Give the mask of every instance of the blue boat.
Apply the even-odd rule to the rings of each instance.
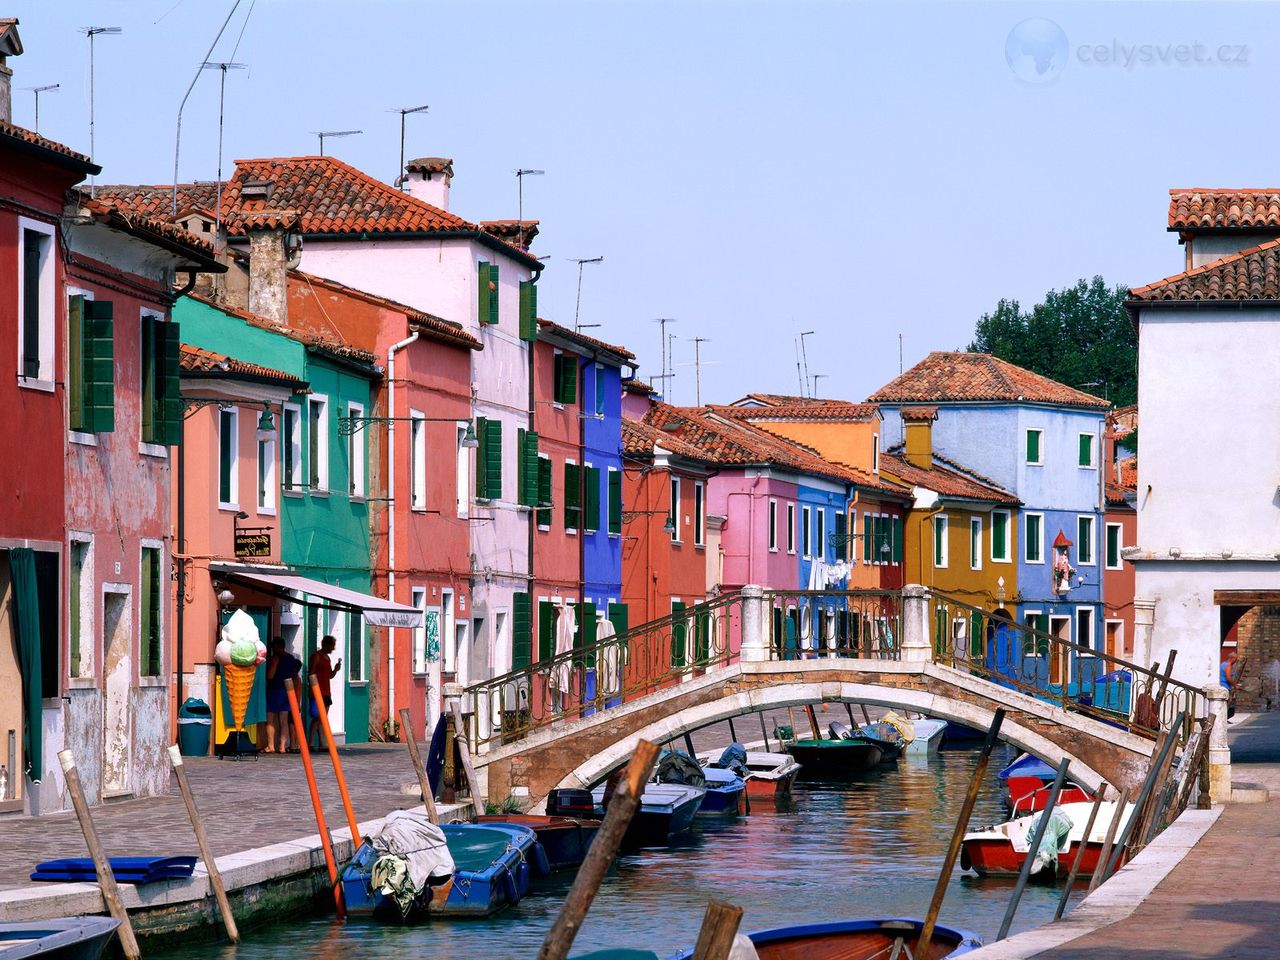
[[[704,768],[706,793],[698,810],[698,815],[735,816],[739,815],[742,799],[746,785],[744,780],[731,770],[712,767]]]
[[[581,864],[601,825],[600,820],[579,817],[547,816],[524,814],[496,814],[477,817],[478,824],[518,824],[534,831],[544,855],[547,866],[550,871],[575,868]]]
[[[49,960],[97,960],[114,936],[119,922],[111,917],[84,916],[29,922],[0,923],[0,957],[4,960],[24,960],[29,957]]]
[[[487,917],[519,901],[528,891],[532,863],[545,872],[546,861],[533,831],[517,824],[492,823],[483,825],[440,824],[455,867],[454,874],[435,886],[428,885],[415,901],[405,919],[420,918],[424,915],[452,917]],[[394,900],[373,887],[371,877],[373,866],[380,854],[367,840],[344,867],[339,877],[349,915],[400,920],[402,914]]]
[[[982,945],[979,937],[973,932],[937,925],[926,957],[916,949],[924,920],[912,918],[893,918],[843,921],[782,927],[747,934],[761,960],[870,960],[894,955],[922,960],[942,960],[969,953]],[[675,955],[669,960],[690,960],[694,952],[690,950]],[[904,948],[895,953],[894,946],[900,942]]]
[[[635,814],[621,843],[628,847],[641,847],[665,845],[673,836],[689,830],[707,792],[704,788],[679,784],[650,782],[645,785],[640,808]],[[591,792],[597,816],[604,817],[603,797],[606,787],[600,786]]]

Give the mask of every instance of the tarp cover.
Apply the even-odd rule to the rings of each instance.
[[[743,744],[737,743],[732,743],[723,752],[719,758],[712,766],[716,768],[729,770],[745,779],[750,775],[750,769],[747,764],[747,752]]]
[[[1058,857],[1062,846],[1073,826],[1071,818],[1060,809],[1055,809],[1052,813],[1038,848],[1035,853],[1030,873],[1037,874],[1046,869],[1056,874]],[[1033,818],[1028,827],[1029,836],[1033,835],[1040,814]]]
[[[393,811],[385,820],[381,828],[369,840],[379,852],[393,854],[405,859],[415,892],[420,892],[432,878],[441,878],[453,875],[455,864],[443,831],[424,815],[407,811]]]
[[[659,759],[655,779],[659,783],[679,784],[695,787],[704,787],[706,780],[705,774],[697,761],[683,753],[676,751],[664,751]]]

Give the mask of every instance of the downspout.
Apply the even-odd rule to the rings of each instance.
[[[387,552],[387,580],[388,600],[395,603],[396,553],[395,525],[396,509],[394,421],[395,415],[395,354],[418,340],[420,334],[416,332],[388,348],[387,379],[387,452],[388,457],[386,506],[388,535]],[[396,715],[395,684],[395,628],[388,627],[388,719],[394,719]]]
[[[179,558],[177,562],[177,599],[175,615],[176,645],[176,697],[178,710],[183,702],[183,694],[185,599],[189,567],[186,555],[185,531],[185,417],[184,415],[179,427],[177,458],[178,467],[176,545]]]

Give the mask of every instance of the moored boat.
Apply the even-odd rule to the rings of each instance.
[[[29,957],[44,960],[97,960],[116,933],[119,921],[109,917],[83,916],[28,922],[14,922],[0,923],[0,957],[4,960],[24,960]]]
[[[704,768],[706,793],[698,810],[698,815],[736,816],[741,812],[742,800],[746,785],[744,780],[730,769]]]
[[[523,814],[480,815],[477,819],[478,824],[515,824],[533,830],[544,853],[548,869],[552,871],[573,868],[581,864],[591,843],[598,832],[601,824],[598,819],[588,818]]]
[[[1007,808],[1015,815],[1037,812],[1046,806],[1053,782],[1056,777],[1056,769],[1038,758],[1024,752],[997,775],[1001,783],[1002,798]],[[1092,801],[1094,797],[1081,787],[1068,781],[1064,784],[1058,800],[1058,804]]]
[[[744,749],[744,762],[747,772],[745,779],[747,797],[788,797],[800,770],[800,765],[790,754]],[[704,767],[710,766],[724,756],[726,748],[701,753],[698,758]]]
[[[924,717],[911,721],[915,735],[913,740],[907,746],[906,753],[910,756],[920,755],[925,756],[936,753],[942,743],[947,726],[947,721]]]
[[[782,927],[747,934],[760,960],[879,960],[892,956],[911,957],[917,960],[940,960],[965,954],[981,946],[981,939],[973,932],[937,925],[927,955],[916,950],[924,920],[908,918],[842,921]],[[671,960],[690,960],[694,954],[691,950],[676,954]]]
[[[623,846],[639,847],[664,845],[674,836],[689,830],[706,794],[705,788],[682,784],[649,782],[645,786],[640,805],[623,839]],[[600,817],[604,815],[604,800],[605,787],[601,785],[591,793]]]
[[[1058,825],[1051,821],[1031,870],[1031,876],[1050,881],[1068,873],[1083,841],[1085,848],[1078,876],[1089,878],[1098,867],[1102,846],[1109,826],[1116,813],[1116,801],[1103,801],[1088,836],[1084,838],[1084,828],[1093,804],[1089,802],[1075,802],[1056,805],[1051,816]],[[965,834],[961,851],[961,867],[984,876],[1013,876],[1019,873],[1028,854],[1031,838],[1041,812],[1019,817]],[[1135,804],[1127,804],[1124,813],[1125,821],[1133,815]],[[1124,829],[1123,819],[1116,834]]]
[[[857,736],[875,743],[881,750],[880,762],[885,763],[899,759],[909,742],[896,724],[882,720],[863,725],[854,733],[836,723],[831,723],[831,733],[835,736],[838,731],[842,739],[847,732],[851,736]]]
[[[881,762],[881,750],[879,746],[864,738],[843,739],[797,739],[786,744],[786,749],[800,765],[799,775],[803,779],[841,779],[869,770]]]

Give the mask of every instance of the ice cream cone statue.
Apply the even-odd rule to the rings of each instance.
[[[246,713],[258,665],[264,662],[268,650],[260,639],[256,623],[244,610],[237,610],[222,628],[221,639],[215,650],[215,659],[222,668],[223,680],[231,708],[231,720],[236,731],[243,731]]]

